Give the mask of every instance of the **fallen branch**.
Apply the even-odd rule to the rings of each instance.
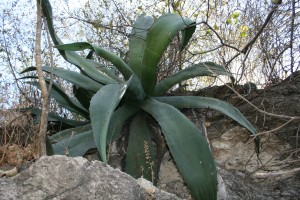
[[[256,178],[267,178],[279,176],[284,175],[292,175],[300,171],[300,166],[299,168],[295,168],[290,170],[280,170],[276,172],[265,172],[267,173],[261,172],[257,172],[252,175]]]

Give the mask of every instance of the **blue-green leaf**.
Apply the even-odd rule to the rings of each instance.
[[[196,64],[186,68],[169,77],[164,79],[160,82],[159,82],[155,88],[154,95],[155,96],[159,96],[165,94],[171,87],[188,79],[200,76],[212,76],[225,75],[230,76],[232,75],[228,72],[226,70],[223,66],[216,64],[212,62],[205,62],[197,64]]]
[[[109,51],[103,48],[95,46],[86,42],[79,42],[75,43],[61,45],[58,45],[55,47],[61,50],[66,50],[77,51],[81,50],[88,49],[94,50],[97,55],[109,61],[115,66],[117,67],[117,68],[122,74],[125,78],[126,80],[130,78],[130,77],[133,73],[131,69],[120,57]]]
[[[196,26],[189,26],[188,28],[184,29],[180,32],[182,32],[181,49],[182,51],[186,46],[190,40],[194,33],[196,29]]]
[[[170,96],[166,97],[156,97],[155,99],[161,102],[163,102],[171,105],[177,108],[207,108],[219,111],[228,116],[249,130],[251,134],[255,136],[256,132],[255,128],[252,125],[242,114],[239,110],[228,103],[214,98],[205,97],[189,96]],[[259,136],[255,137],[255,141],[257,150],[259,153]]]
[[[79,121],[65,118],[60,116],[55,113],[51,112],[49,112],[48,115],[48,122],[59,122],[62,129],[71,128],[79,126],[81,126],[85,125],[89,122],[85,121]],[[41,110],[42,109],[29,107],[27,108],[18,109],[18,111],[23,112],[29,113],[34,116],[37,115],[41,115]],[[38,117],[34,117],[34,119],[39,119]],[[39,123],[37,120],[36,123]]]
[[[178,110],[172,106],[152,99],[148,99],[140,106],[143,109],[154,117],[159,124],[165,137],[167,144],[179,170],[192,194],[195,199],[204,199],[208,200],[212,199],[216,199],[217,187],[217,173],[215,164],[209,147],[205,138],[195,124],[194,124]]]
[[[149,16],[145,16],[144,14],[140,16],[139,17],[133,25],[133,27],[130,38],[129,49],[129,65],[140,80],[141,77],[141,68],[144,51],[146,37],[149,29],[153,23],[153,18]]]
[[[107,135],[107,144],[110,144],[117,139],[120,135],[124,124],[127,119],[132,116],[139,111],[139,108],[135,106],[132,106],[126,103],[121,106],[115,111],[114,112],[111,118]]]
[[[84,132],[92,130],[91,124],[90,123],[85,125],[77,127],[64,130],[56,133],[50,136],[49,138],[51,142],[52,143],[56,143],[62,140],[68,139],[73,136],[81,133]]]
[[[142,61],[141,72],[141,81],[145,91],[148,94],[152,94],[153,91],[156,84],[158,70],[157,69],[159,60],[161,59],[163,53],[167,48],[170,43],[177,34],[181,31],[192,26],[195,26],[195,22],[188,19],[184,19],[180,16],[175,14],[167,14],[158,18],[153,24],[149,30],[146,40],[146,44]],[[185,35],[187,40],[190,36]],[[185,45],[188,42],[184,41]]]
[[[107,74],[103,73],[96,69],[95,63],[91,62],[91,60],[86,59],[82,57],[78,54],[72,51],[63,50],[59,50],[60,54],[62,55],[65,60],[75,65],[86,73],[87,75],[100,83],[105,84],[116,83],[117,81],[107,75]],[[55,31],[52,19],[53,19],[52,8],[50,3],[49,0],[43,0],[42,3],[42,11],[45,18],[46,18],[47,24],[51,38],[55,45],[63,45],[63,43],[59,37],[57,35]]]
[[[126,91],[129,82],[122,84],[109,84],[101,88],[93,97],[90,104],[90,117],[92,125],[93,134],[95,143],[100,154],[103,162],[107,164],[106,151],[106,146],[108,130],[112,115]]]
[[[58,142],[52,145],[53,151],[54,154],[72,156],[70,157],[83,156],[89,149],[96,148],[93,138],[92,130],[89,131],[83,132],[77,133],[79,134],[72,135],[68,138],[61,140]]]
[[[53,82],[51,91],[50,92],[50,96],[54,98],[60,105],[72,112],[78,113],[79,114],[86,118],[88,118],[89,115],[87,110],[77,101],[73,98],[66,94],[66,93],[63,88],[61,88],[58,84]],[[39,89],[40,89],[39,83],[37,82],[27,82],[32,85],[33,85]],[[49,84],[48,80],[46,80],[47,84]]]
[[[97,91],[102,87],[102,84],[99,83],[90,78],[89,77],[73,71],[57,67],[53,68],[47,66],[43,66],[42,70],[49,73],[53,73],[56,76],[70,82],[77,86],[88,90]],[[30,67],[21,72],[21,74],[27,72],[36,70],[36,67]]]
[[[147,120],[145,113],[142,112],[136,115],[135,115],[130,125],[129,136],[128,144],[126,154],[126,172],[135,178],[143,177],[148,180],[152,182],[153,184],[157,183],[157,167],[156,156],[152,141],[151,135],[153,130],[149,128]]]

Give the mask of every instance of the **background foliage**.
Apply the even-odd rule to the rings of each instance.
[[[210,61],[225,65],[234,74],[236,81],[244,83],[250,81],[258,84],[262,87],[269,83],[287,77],[291,71],[299,70],[299,46],[294,44],[299,43],[299,2],[292,1],[284,1],[273,14],[267,25],[254,43],[250,47],[246,53],[235,56],[260,30],[273,6],[271,1],[228,1],[224,0],[220,1],[137,1],[133,3],[129,1],[79,1],[61,1],[57,0],[52,2],[54,9],[59,12],[54,13],[54,19],[59,32],[63,37],[64,42],[73,41],[87,41],[96,45],[105,47],[125,59],[127,53],[128,37],[132,24],[138,15],[142,13],[156,17],[163,13],[172,12],[181,14],[196,21],[199,25],[196,31],[193,43],[194,48],[186,52],[179,59],[176,53],[176,40],[166,53],[165,58],[162,62],[168,68],[162,69],[161,77],[181,67],[182,60],[192,63],[197,60]],[[1,1],[1,8],[0,61],[1,87],[1,93],[8,90],[11,95],[1,95],[3,103],[8,101],[8,97],[16,103],[21,103],[28,97],[37,105],[35,92],[15,79],[19,77],[18,72],[27,67],[34,66],[33,60],[34,50],[35,2],[23,0],[21,1]],[[44,31],[43,52],[45,65],[50,63],[49,57],[50,51],[46,33]],[[205,78],[201,83],[196,80],[188,81],[194,85],[188,85],[188,89],[193,89],[214,83],[214,80]],[[55,64],[64,62],[61,58],[54,56]],[[16,83],[19,85],[20,89],[9,86]],[[27,97],[18,94],[26,93]],[[295,13],[293,14],[293,2]],[[57,54],[57,50],[52,53]],[[59,109],[53,105],[55,109]]]

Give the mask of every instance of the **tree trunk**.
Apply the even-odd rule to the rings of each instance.
[[[47,132],[48,104],[48,92],[47,87],[42,69],[41,48],[41,34],[42,18],[41,1],[43,0],[37,0],[37,13],[36,34],[36,40],[35,49],[36,53],[35,56],[36,66],[38,77],[40,87],[42,94],[42,111],[40,121],[39,133],[38,134],[37,143],[39,151],[39,157],[40,157],[47,154],[46,149],[46,136]]]

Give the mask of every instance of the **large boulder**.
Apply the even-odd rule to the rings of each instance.
[[[144,179],[135,179],[130,176],[99,161],[93,161],[91,162],[81,157],[71,158],[64,156],[53,156],[51,157],[43,157],[38,160],[27,169],[14,177],[10,178],[0,178],[0,200],[6,200],[10,199],[27,200],[54,199],[58,200],[61,199],[88,199],[119,200],[141,200],[152,199],[173,200],[180,199],[176,196],[157,189]]]

